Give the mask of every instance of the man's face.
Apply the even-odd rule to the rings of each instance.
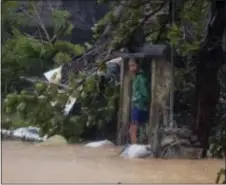
[[[135,73],[138,71],[138,67],[137,63],[133,60],[130,60],[129,63],[129,68],[130,72]]]

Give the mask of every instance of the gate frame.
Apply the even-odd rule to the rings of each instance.
[[[154,139],[153,138],[158,127],[161,117],[164,117],[164,112],[163,108],[161,101],[164,101],[164,103],[168,103],[169,97],[169,92],[167,92],[167,86],[166,88],[166,92],[164,97],[159,98],[157,92],[159,88],[159,84],[156,83],[156,79],[160,78],[160,79],[164,80],[164,76],[167,71],[168,73],[171,68],[170,60],[171,48],[167,45],[146,45],[142,48],[138,48],[136,53],[132,53],[114,52],[114,56],[118,56],[123,58],[123,62],[121,63],[120,82],[120,94],[118,115],[117,132],[117,136],[116,141],[117,145],[127,144],[128,134],[128,127],[131,109],[131,79],[128,68],[128,60],[131,56],[137,59],[147,59],[151,62],[150,69],[149,69],[151,73],[150,77],[151,87],[151,100],[150,105],[149,120],[148,125],[149,123],[148,142],[153,146],[158,147],[158,140]],[[166,74],[169,76],[169,73]]]

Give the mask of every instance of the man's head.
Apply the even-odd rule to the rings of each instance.
[[[134,58],[130,58],[129,63],[129,68],[130,72],[135,73],[139,71],[139,67],[138,63]]]

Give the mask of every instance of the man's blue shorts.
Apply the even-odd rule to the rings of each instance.
[[[137,122],[137,124],[142,124],[148,121],[149,117],[149,111],[141,110],[137,108],[132,108],[131,115],[131,121],[133,122]]]

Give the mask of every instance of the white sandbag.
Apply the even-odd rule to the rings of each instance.
[[[30,135],[37,135],[37,133],[34,133],[30,131],[27,127],[23,127],[19,128],[13,131],[13,135],[17,137],[24,137]]]
[[[88,147],[93,147],[94,148],[108,146],[113,146],[114,145],[111,141],[107,140],[102,140],[104,141],[99,141],[87,143],[85,146]]]
[[[42,137],[40,137],[39,132],[40,129],[36,127],[32,127],[31,126],[27,127],[22,127],[17,129],[13,131],[12,136],[18,138],[22,138],[26,140],[40,141],[44,141],[47,137],[48,136]]]
[[[31,133],[39,135],[40,129],[41,128],[35,127],[30,126],[28,127],[27,128],[30,133]]]
[[[4,129],[1,129],[1,134],[2,134],[6,136],[10,136],[12,132],[12,131]]]
[[[121,153],[120,156],[127,158],[142,158],[150,156],[152,154],[150,149],[148,145],[144,145],[132,144],[134,145],[129,145],[124,148]]]

